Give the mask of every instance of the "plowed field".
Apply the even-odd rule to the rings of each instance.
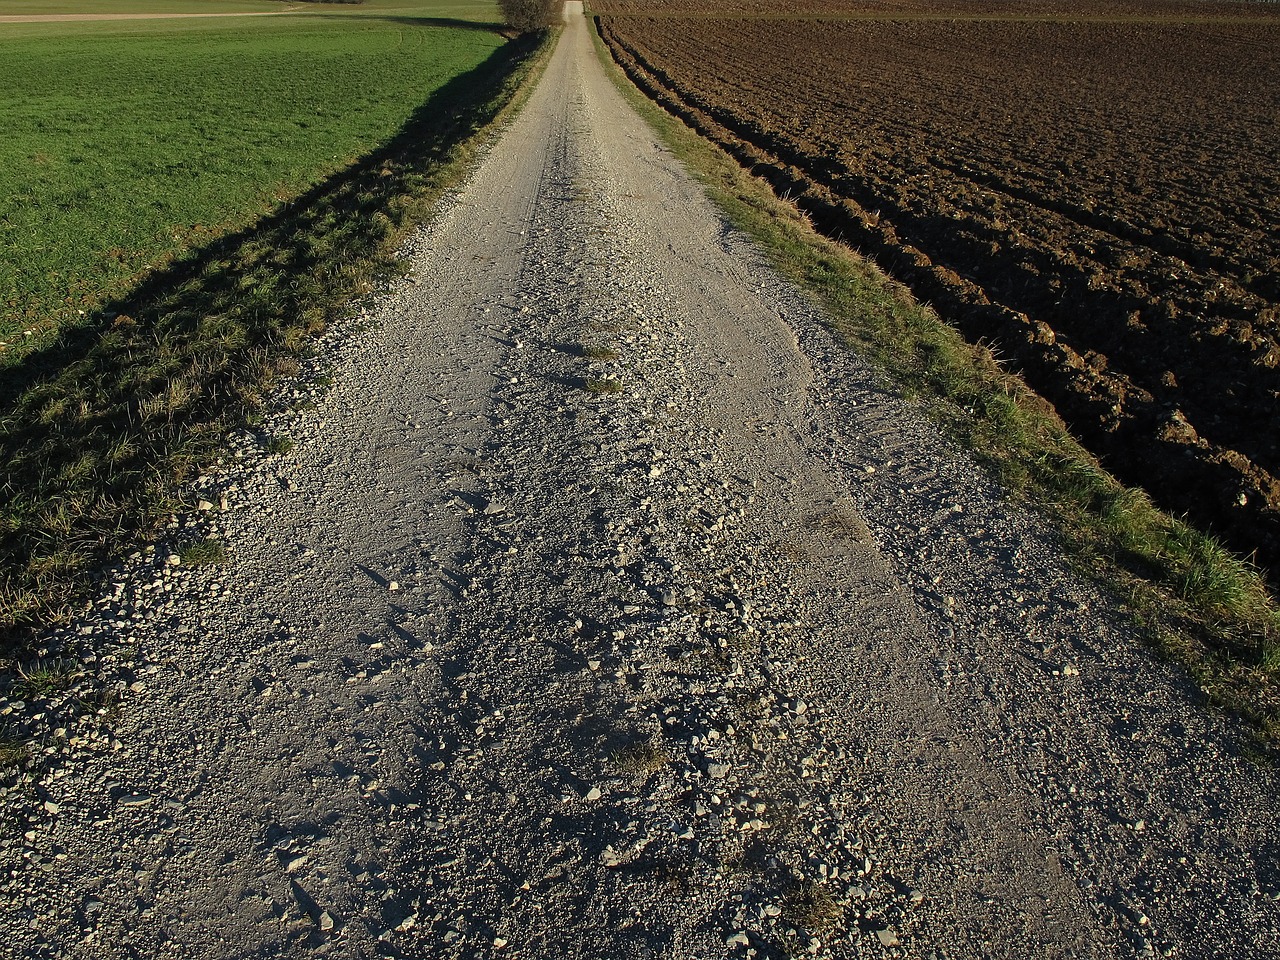
[[[799,201],[819,227],[869,254],[974,340],[983,340],[1019,369],[1117,475],[1146,487],[1163,506],[1189,515],[1269,566],[1280,560],[1280,124],[1280,8],[1228,3],[827,4],[806,0],[705,11],[612,0],[598,4],[600,29],[618,62],[648,91]]]

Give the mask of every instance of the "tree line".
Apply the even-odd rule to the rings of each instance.
[[[563,6],[562,0],[499,0],[499,4],[505,23],[511,28],[520,32],[530,32],[545,29],[554,25],[561,19]]]

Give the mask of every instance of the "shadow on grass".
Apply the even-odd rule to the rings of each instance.
[[[454,18],[430,16],[417,16],[410,14],[391,15],[371,14],[360,14],[353,16],[338,5],[338,10],[329,11],[318,5],[316,9],[299,11],[294,15],[314,18],[327,15],[348,17],[354,23],[375,22],[397,24],[416,28],[423,27],[437,27],[495,33],[507,36],[515,35],[505,23],[494,21],[470,20]]]
[[[497,22],[472,21],[460,19],[436,17],[391,16],[360,17],[361,22],[368,20],[401,24],[414,27],[440,27],[452,29],[459,29],[503,34],[508,29],[503,23]]]
[[[172,507],[176,486],[210,461],[226,433],[254,410],[272,379],[292,370],[314,336],[339,315],[344,303],[393,269],[395,249],[476,149],[476,134],[498,115],[527,69],[540,38],[511,40],[477,68],[453,79],[420,105],[393,139],[354,165],[293,200],[252,227],[220,239],[150,277],[136,289],[4,372],[0,394],[0,660],[16,657],[38,626],[58,614],[97,566],[149,529]]]

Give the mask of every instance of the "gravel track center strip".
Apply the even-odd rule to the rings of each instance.
[[[1276,774],[1243,758],[1238,733],[1203,709],[1196,690],[1142,649],[1106,598],[1068,572],[1044,524],[1009,507],[980,471],[830,336],[808,301],[770,272],[620,98],[595,56],[580,4],[569,3],[566,31],[533,96],[466,184],[404,251],[405,274],[329,335],[306,376],[197,488],[201,512],[175,519],[167,539],[115,569],[102,596],[46,646],[69,679],[39,710],[66,713],[37,780],[2,793],[0,954],[26,958],[204,957],[1260,957],[1280,954]],[[226,563],[195,566],[180,559],[184,543],[225,543]],[[29,708],[9,700],[0,711],[19,724]],[[79,716],[72,701],[89,698],[102,708]]]

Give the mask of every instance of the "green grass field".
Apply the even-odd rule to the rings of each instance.
[[[298,0],[3,0],[0,4],[0,17],[77,16],[105,16],[125,14],[192,14],[303,13],[314,15],[366,16],[371,17],[402,16],[417,18],[451,19],[488,23],[497,20],[496,0],[360,0],[354,3]]]
[[[5,0],[0,5],[0,17],[23,16],[64,16],[173,13],[231,13],[280,11],[293,6],[278,0]]]
[[[483,63],[505,41],[493,30],[442,25],[447,19],[493,20],[496,10],[486,3],[313,5],[212,0],[39,3],[5,3],[4,13],[239,11],[301,8],[302,12],[279,17],[74,23],[0,24],[0,130],[0,343],[0,368],[10,364],[61,326],[132,289],[147,272],[213,237],[244,226],[392,137],[412,112],[446,81]]]

